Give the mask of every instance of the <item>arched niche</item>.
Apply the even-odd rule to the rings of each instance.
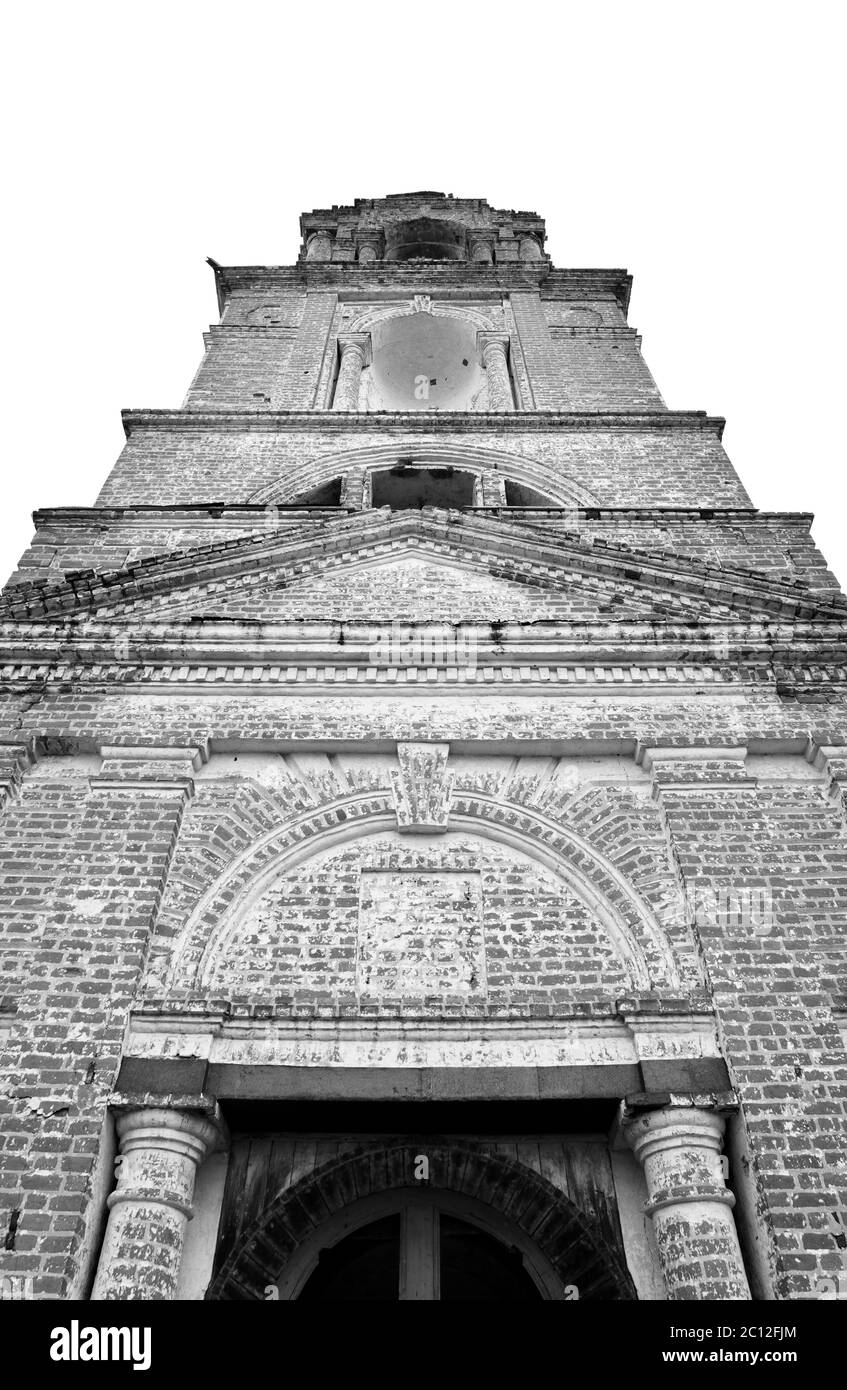
[[[380,319],[371,327],[372,361],[365,374],[367,409],[371,411],[415,411],[468,410],[484,408],[487,388],[487,376],[480,362],[474,325],[461,315],[414,312]]]
[[[576,980],[575,992],[607,994],[616,982],[621,989],[680,988],[679,968],[665,932],[644,901],[611,862],[582,837],[531,810],[476,793],[468,800],[458,797],[446,836],[413,837],[418,854],[428,837],[438,848],[442,864],[420,862],[417,872],[450,873],[452,882],[441,890],[440,949],[454,958],[448,990],[472,1002],[491,990],[479,967],[486,945],[484,937],[485,883],[478,878],[482,861],[515,865],[516,882],[526,881],[528,872],[539,879],[532,893],[546,892],[551,914],[540,931],[542,948],[568,955],[567,977]],[[314,907],[319,889],[326,904],[327,950],[334,949],[342,935],[349,960],[349,997],[375,989],[384,996],[393,987],[383,960],[373,953],[370,979],[359,974],[358,935],[379,930],[389,920],[384,911],[367,909],[363,928],[355,868],[393,873],[392,845],[410,846],[410,838],[397,835],[393,800],[381,793],[349,797],[269,830],[218,877],[202,896],[167,955],[151,967],[150,985],[158,976],[165,991],[190,989],[204,995],[255,975],[270,990],[279,951],[303,949],[320,976],[321,958],[309,956],[311,926],[307,923],[300,938],[293,918],[280,915],[280,902],[295,899]],[[580,966],[555,910],[553,880],[561,883],[577,947],[585,928],[596,945]],[[424,943],[404,943],[403,954],[424,981],[426,958]],[[476,916],[466,922],[459,902],[470,876],[475,875],[469,900]],[[408,916],[407,894],[391,884],[397,918]],[[330,882],[321,866],[338,856],[339,880]],[[530,959],[539,945],[532,936],[521,949]],[[400,976],[395,983],[409,995],[414,986]],[[280,922],[293,937],[288,946],[281,939]],[[305,978],[302,962],[297,968],[297,979]],[[316,871],[322,882],[306,882]]]
[[[423,217],[398,222],[385,228],[385,260],[393,262],[401,262],[413,259],[442,260],[464,260],[466,256],[466,232],[461,224],[448,220]]]

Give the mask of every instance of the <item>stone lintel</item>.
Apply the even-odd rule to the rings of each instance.
[[[661,1096],[688,1097],[686,1103],[714,1107],[714,1096],[723,1094],[721,1113],[731,1108],[727,1092],[706,1091],[706,1087],[727,1082],[726,1069],[721,1059],[685,1059],[664,1063],[664,1076],[681,1087],[679,1092],[654,1092],[645,1090],[651,1067],[637,1062],[553,1067],[513,1066],[465,1067],[278,1066],[177,1059],[127,1057],[122,1063],[118,1083],[144,1098],[145,1104],[166,1104],[188,1109],[190,1098],[173,1096],[174,1083],[202,1084],[204,1095],[218,1097],[221,1102],[246,1100],[305,1100],[318,1102],[386,1099],[420,1101],[615,1099],[628,1096],[633,1111],[662,1105]],[[681,1089],[699,1084],[703,1084],[703,1092]],[[647,1096],[651,1104],[639,1103]]]

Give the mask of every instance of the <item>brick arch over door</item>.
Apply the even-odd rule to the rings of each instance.
[[[584,837],[528,806],[501,800],[481,792],[457,791],[451,814],[451,828],[510,845],[560,874],[603,923],[629,973],[633,989],[680,988],[681,980],[672,943],[645,901],[611,861]],[[202,992],[207,966],[236,928],[242,914],[278,877],[300,863],[339,844],[397,828],[392,793],[373,790],[346,797],[310,810],[269,830],[233,860],[203,894],[176,940],[171,941],[162,984],[167,993]],[[155,979],[165,962],[154,955],[148,980],[155,990]]]
[[[366,1146],[356,1153],[324,1165],[273,1199],[218,1270],[205,1296],[211,1300],[263,1300],[267,1286],[278,1280],[287,1262],[307,1242],[319,1241],[321,1227],[350,1204],[380,1193],[421,1190],[414,1176],[415,1154],[425,1151],[430,1161],[429,1189],[435,1199],[439,1191],[461,1194],[490,1208],[507,1223],[518,1227],[550,1263],[563,1284],[577,1284],[580,1299],[616,1301],[634,1299],[637,1295],[620,1253],[592,1220],[540,1174],[520,1163],[464,1142],[426,1139]]]
[[[550,497],[552,506],[571,507],[600,505],[591,490],[553,465],[506,450],[465,445],[445,444],[413,436],[392,443],[330,453],[289,469],[251,494],[246,500],[252,504],[293,502],[298,496],[356,470],[382,470],[397,466],[398,459],[405,458],[423,467],[447,466],[470,471],[494,470],[506,480],[524,484]]]

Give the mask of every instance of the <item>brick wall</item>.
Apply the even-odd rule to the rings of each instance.
[[[117,1075],[128,1010],[142,967],[179,823],[183,797],[158,791],[91,789],[86,775],[50,774],[25,780],[19,799],[8,805],[0,821],[3,907],[0,928],[3,992],[14,1001],[7,1034],[0,1033],[0,1212],[6,1247],[1,1257],[3,1273],[30,1279],[30,1296],[39,1298],[84,1297],[91,1274],[92,1243],[102,1218],[102,1195],[97,1190],[107,1099]]]
[[[831,966],[833,948],[842,955],[847,909],[843,880],[845,831],[842,817],[818,785],[792,785],[733,792],[662,791],[675,858],[698,917],[697,928],[732,1080],[740,1095],[746,1142],[741,1162],[749,1166],[769,1238],[769,1270],[776,1298],[814,1297],[820,1279],[837,1275],[844,1267],[846,1170],[842,1140],[847,1091],[847,1055],[834,1017]],[[745,913],[743,906],[755,893],[768,908]],[[708,910],[712,892],[728,906],[722,913]]]
[[[206,335],[206,353],[184,402],[185,409],[282,408],[288,394],[287,369],[290,356],[297,343],[296,332],[269,328],[217,329]]]
[[[762,1249],[754,1283],[759,1296],[806,1297],[844,1264],[844,1055],[834,1003],[843,998],[845,818],[825,748],[847,748],[847,641],[840,609],[741,575],[693,575],[690,561],[751,571],[831,596],[838,590],[801,514],[757,515],[720,443],[721,421],[666,410],[625,319],[629,284],[624,272],[558,272],[541,259],[524,266],[510,234],[496,266],[323,264],[217,271],[224,312],[181,412],[129,412],[127,443],[93,510],[44,513],[15,580],[73,578],[46,596],[36,584],[16,591],[0,637],[0,1040],[0,1270],[33,1278],[36,1296],[86,1294],[109,1182],[107,1109],[133,1008],[239,1018],[249,1065],[253,1020],[444,1018],[597,1025],[592,1061],[605,1064],[606,1028],[641,1009],[709,1012],[742,1107],[732,1162],[741,1218]],[[437,296],[506,328],[521,409],[503,415],[343,416],[326,411],[340,330],[362,310],[416,294]],[[315,541],[296,574],[249,536],[265,537],[270,508],[352,472],[363,500],[364,469],[415,460],[484,470],[487,498],[510,478],[570,511],[419,518],[393,541],[384,515],[270,512],[273,543]],[[479,662],[378,661],[366,647],[375,624],[396,616],[475,625]],[[400,826],[397,816],[398,743],[425,742],[445,820]],[[713,906],[740,892],[766,895],[766,924]],[[736,749],[736,756],[686,761],[664,776],[661,749]],[[391,550],[423,537],[434,550],[422,563],[390,568]],[[568,565],[538,548],[577,531]],[[349,577],[365,531],[379,552]],[[90,572],[128,571],[106,594]],[[468,1023],[472,1063],[484,1042]],[[678,563],[649,568],[641,550]]]
[[[443,424],[434,424],[424,438],[433,446],[451,450],[451,462],[458,467],[458,451],[464,451],[472,467],[475,448],[504,451],[502,470],[506,476],[524,476],[557,500],[557,479],[588,490],[588,503],[606,506],[638,506],[745,507],[751,504],[722,447],[715,424],[704,421],[675,422],[670,416],[666,425],[626,424],[539,429],[526,429],[518,419],[481,429],[444,430]],[[279,483],[278,500],[295,500],[299,494],[342,473],[368,449],[396,448],[396,458],[414,458],[422,435],[388,423],[374,428],[365,417],[359,427],[341,430],[324,416],[322,425],[269,429],[266,421],[255,421],[255,428],[223,430],[212,423],[194,428],[190,418],[177,430],[135,428],[96,503],[100,506],[248,501],[258,490]],[[510,458],[526,462],[526,468],[510,466]],[[565,505],[574,494],[565,490]]]
[[[665,409],[664,403],[640,352],[640,341],[632,330],[579,326],[574,321],[578,315],[559,310],[560,328],[551,329],[548,319],[549,311],[537,294],[517,293],[511,297],[516,326],[527,368],[536,407],[540,409],[577,410],[585,409],[606,410],[646,409],[660,411]]]
[[[9,581],[12,585],[46,577],[58,580],[63,573],[89,568],[100,572],[121,569],[153,556],[208,546],[240,536],[267,536],[271,525],[280,542],[317,533],[336,513],[269,511],[259,504],[252,508],[161,509],[152,511],[91,509],[39,514],[37,533]],[[839,586],[809,534],[811,518],[803,515],[731,512],[713,512],[707,516],[660,511],[600,513],[599,509],[571,509],[559,518],[515,510],[500,514],[510,525],[523,524],[552,536],[563,533],[602,538],[637,549],[699,560],[707,564],[751,569],[783,580],[801,580],[818,594],[839,593]]]

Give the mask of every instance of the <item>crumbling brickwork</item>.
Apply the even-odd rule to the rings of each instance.
[[[483,201],[419,192],[306,213],[294,266],[213,267],[221,314],[181,410],[126,411],[127,444],[92,508],[65,497],[35,516],[35,536],[0,596],[0,1275],[4,1296],[114,1299],[299,1297],[325,1231],[409,1197],[423,1150],[436,1208],[490,1222],[547,1298],[814,1299],[846,1286],[844,937],[847,758],[847,602],[812,539],[808,513],[759,513],[723,450],[721,420],[665,408],[629,322],[626,272],[556,269],[536,213],[492,209]],[[339,1135],[336,1106],[366,1118]]]

